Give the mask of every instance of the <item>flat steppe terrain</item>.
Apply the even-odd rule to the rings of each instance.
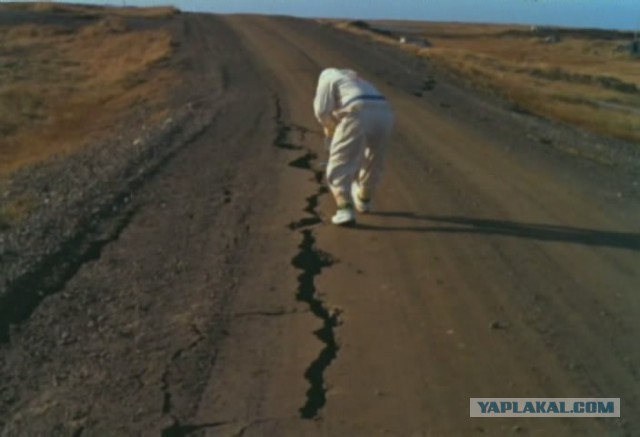
[[[630,60],[610,50],[616,42],[587,42],[563,32],[558,43],[544,43],[529,30],[411,23],[432,46],[424,49],[397,44],[392,36],[349,24],[282,17],[198,15],[168,9],[111,9],[45,4],[0,6],[0,207],[0,436],[47,435],[263,436],[636,435],[640,432],[640,293],[640,157],[629,111],[591,104],[596,101],[632,108],[637,102],[637,80]],[[380,88],[394,107],[397,121],[384,180],[371,215],[360,216],[354,228],[336,228],[326,223],[335,209],[324,183],[322,168],[327,152],[310,108],[320,70],[332,66],[354,68]],[[621,419],[469,419],[470,397],[621,397]],[[565,106],[598,110],[601,124],[550,114],[548,110]],[[611,62],[591,63],[589,49],[611,57]]]

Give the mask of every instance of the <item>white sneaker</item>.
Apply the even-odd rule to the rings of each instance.
[[[347,226],[355,224],[355,220],[356,218],[354,210],[351,207],[339,208],[336,213],[331,220],[334,225],[343,226]]]
[[[352,198],[354,202],[356,210],[360,213],[365,214],[369,213],[371,210],[371,201],[363,201],[359,196],[359,191],[357,182],[353,182],[352,187]]]

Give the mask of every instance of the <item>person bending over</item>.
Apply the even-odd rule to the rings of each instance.
[[[332,223],[336,225],[353,225],[356,220],[356,211],[364,214],[370,212],[372,198],[381,179],[386,152],[387,143],[391,133],[394,121],[393,111],[384,96],[370,83],[359,77],[355,71],[347,69],[328,68],[322,71],[319,77],[314,103],[315,115],[330,142],[329,159],[326,172],[328,184],[337,204],[337,211],[332,218]]]

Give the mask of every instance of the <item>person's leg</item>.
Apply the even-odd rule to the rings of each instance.
[[[331,146],[327,171],[327,180],[331,191],[336,201],[338,208],[352,205],[351,190],[351,185],[358,170],[361,161],[362,151],[365,139],[361,124],[360,119],[356,114],[349,115],[342,119],[335,132]]]
[[[359,170],[358,183],[358,198],[364,202],[369,202],[375,193],[375,191],[382,177],[387,151],[387,144],[392,131],[394,118],[391,110],[384,108],[377,108],[370,110],[365,119],[366,143],[363,160]]]

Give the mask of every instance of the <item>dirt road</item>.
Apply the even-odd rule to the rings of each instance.
[[[96,237],[82,259],[20,318],[14,319],[0,353],[0,424],[4,435],[160,435],[165,436],[358,435],[637,435],[640,431],[640,347],[640,233],[637,170],[630,159],[613,169],[546,147],[550,135],[556,141],[597,141],[486,101],[400,52],[368,43],[311,21],[245,16],[223,17],[184,15],[183,57],[194,89],[202,89],[193,112],[212,116],[138,188]],[[329,65],[355,67],[379,86],[395,107],[397,122],[386,178],[376,201],[376,213],[362,218],[355,229],[341,229],[325,224],[334,210],[318,169],[326,154],[310,108],[318,72]],[[621,397],[621,420],[569,419],[502,420],[469,419],[469,397]],[[436,78],[434,90],[424,81]]]

